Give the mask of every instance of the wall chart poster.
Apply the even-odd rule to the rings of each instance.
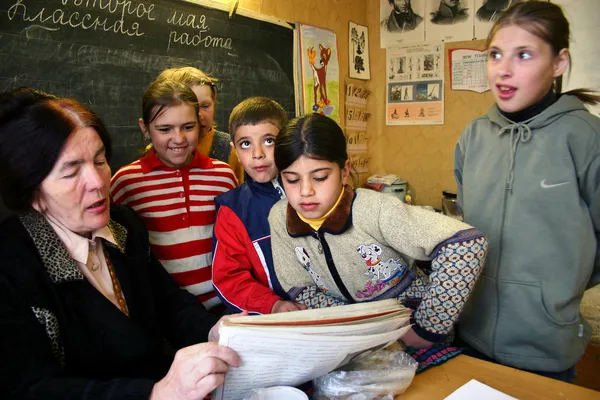
[[[300,39],[300,65],[302,88],[303,110],[308,113],[313,112],[324,114],[339,123],[340,119],[339,96],[339,68],[336,35],[334,31],[299,23]]]
[[[487,51],[474,49],[453,49],[448,51],[449,57],[451,88],[453,90],[464,90],[482,93],[490,89],[487,77]]]
[[[443,104],[444,94],[444,43],[439,43],[417,44],[388,48],[386,52],[386,73],[387,77],[386,104],[386,125],[424,125],[443,124],[444,120]]]

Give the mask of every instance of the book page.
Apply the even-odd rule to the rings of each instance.
[[[309,335],[289,333],[281,334],[275,329],[257,329],[223,325],[220,330],[220,344],[235,349],[242,361],[240,368],[231,368],[225,378],[225,383],[216,390],[213,399],[224,400],[240,400],[249,389],[281,385],[295,386],[323,375],[348,362],[355,356],[369,349],[384,347],[397,340],[408,330],[409,326],[385,333],[361,336],[345,336],[342,341],[336,336]]]
[[[258,315],[238,317],[232,317],[228,320],[233,324],[266,324],[278,325],[289,324],[293,325],[329,323],[352,322],[362,319],[389,314],[396,311],[405,310],[410,313],[410,310],[400,304],[397,299],[388,299],[379,301],[347,305],[317,309],[312,309],[282,313],[263,315]]]
[[[248,329],[267,332],[287,333],[338,336],[366,335],[389,332],[395,330],[408,324],[410,320],[410,315],[395,315],[393,316],[387,316],[383,319],[379,317],[374,321],[350,325],[337,324],[331,325],[315,325],[307,326],[303,325],[295,326],[288,325],[275,327],[271,326],[253,325],[243,325]],[[234,324],[230,324],[228,320],[223,321],[223,326],[239,326]]]

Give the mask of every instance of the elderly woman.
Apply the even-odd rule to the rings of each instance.
[[[217,339],[217,329],[210,329],[216,321],[188,292],[181,290],[151,253],[145,226],[131,209],[109,204],[109,190],[111,145],[105,127],[96,115],[74,100],[57,98],[28,88],[0,95],[0,192],[5,204],[19,214],[4,221],[0,227],[0,355],[0,399],[201,399],[221,383],[229,366],[239,366],[240,360],[233,350],[205,341]]]

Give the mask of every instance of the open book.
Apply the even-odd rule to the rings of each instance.
[[[325,374],[345,364],[358,355],[367,351],[380,349],[396,341],[408,330],[411,311],[403,306],[394,298],[375,302],[363,303],[327,308],[257,316],[233,317],[223,322],[221,327],[219,344],[230,347],[236,351],[242,360],[242,365],[238,368],[231,368],[225,378],[224,384],[217,389],[213,395],[213,399],[222,400],[240,400],[248,390],[279,385],[296,386]]]

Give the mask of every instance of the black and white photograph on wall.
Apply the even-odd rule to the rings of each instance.
[[[529,0],[475,0],[475,16],[474,20],[475,30],[475,39],[486,39],[493,25],[504,12],[506,10],[515,4],[524,2]]]
[[[473,39],[473,28],[475,0],[427,0],[426,5],[426,13],[425,17],[426,25],[426,40],[431,41],[442,40],[446,42],[455,41],[469,40]]]
[[[477,0],[476,3],[476,16],[477,20],[487,22],[493,22],[497,20],[504,11],[514,4],[522,2],[520,0]]]
[[[350,78],[367,80],[370,79],[369,54],[369,50],[368,27],[349,21],[349,74]]]
[[[438,8],[434,12],[430,13],[432,23],[437,24],[454,24],[466,20],[469,15],[469,9],[465,6],[463,1],[459,0],[439,0]]]
[[[501,16],[504,11],[512,5],[524,1],[522,0],[475,0],[475,8],[476,12],[474,21],[475,29],[475,39],[486,39],[495,21]]]
[[[380,44],[382,48],[404,43],[424,42],[425,38],[425,25],[424,16],[425,9],[424,5],[426,0],[380,0]]]

